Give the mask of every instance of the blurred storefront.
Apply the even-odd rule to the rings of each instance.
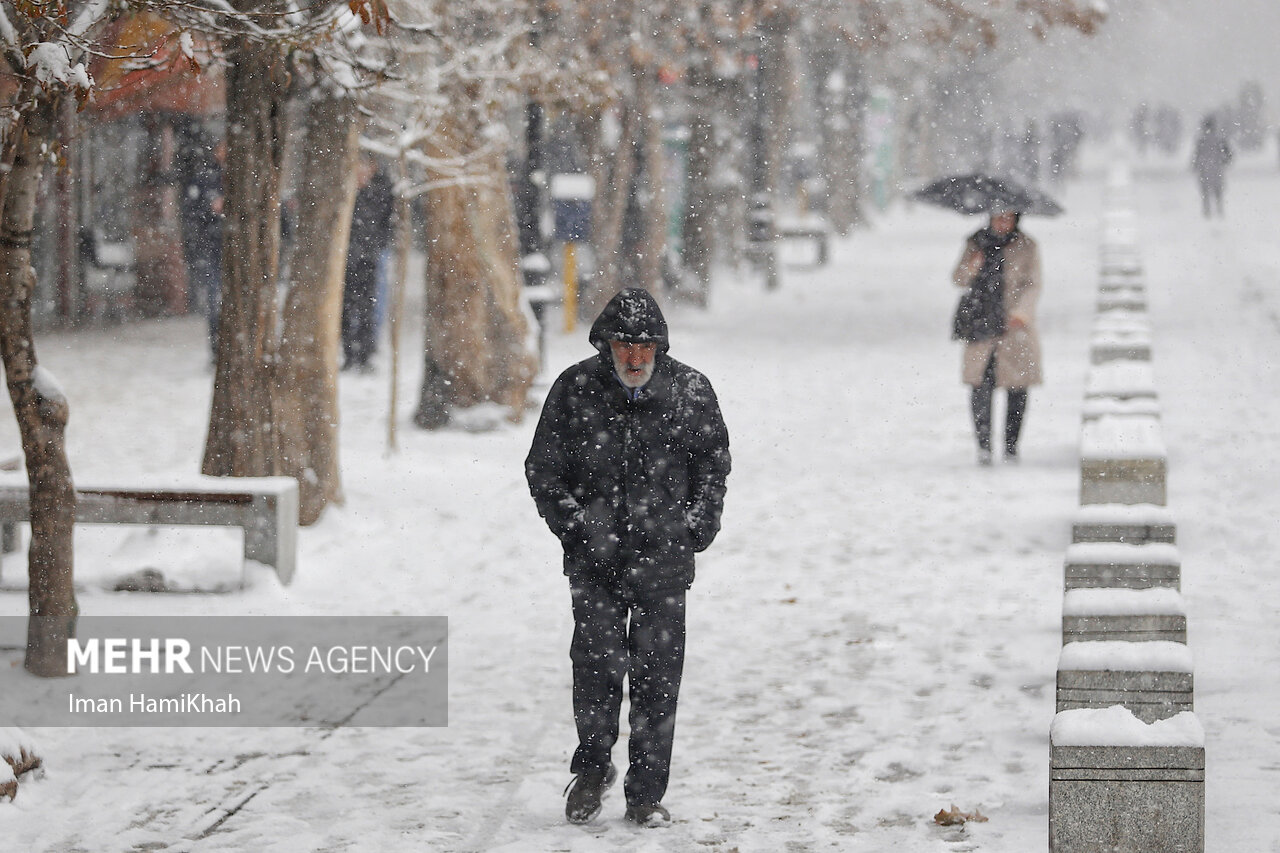
[[[220,138],[224,104],[222,76],[212,47],[180,33],[175,26],[153,15],[140,15],[120,21],[111,43],[122,45],[117,56],[96,56],[89,66],[96,88],[92,103],[78,114],[69,106],[60,117],[65,153],[58,166],[50,166],[39,206],[35,262],[38,281],[33,310],[39,325],[113,321],[127,318],[182,314],[196,307],[188,292],[179,208],[183,181],[178,153],[187,145],[207,145]]]

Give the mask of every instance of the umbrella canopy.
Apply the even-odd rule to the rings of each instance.
[[[1027,214],[1053,216],[1063,212],[1063,208],[1046,194],[1036,189],[1023,186],[1007,179],[976,173],[942,178],[913,193],[913,198],[968,214],[998,211],[1014,211]]]

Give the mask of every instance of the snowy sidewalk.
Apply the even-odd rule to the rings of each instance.
[[[386,376],[342,376],[343,464],[348,503],[301,536],[297,581],[285,591],[264,577],[250,592],[216,596],[129,596],[92,589],[93,582],[147,564],[213,573],[237,569],[234,544],[191,545],[187,532],[90,534],[77,555],[85,613],[420,613],[450,617],[450,727],[442,730],[35,729],[49,771],[1,812],[13,849],[34,850],[729,851],[1037,850],[1047,848],[1048,735],[1060,633],[1062,562],[1077,501],[1079,420],[1096,283],[1100,178],[1070,186],[1061,219],[1025,221],[1044,253],[1046,289],[1040,312],[1048,383],[1032,392],[1020,467],[976,467],[956,346],[946,338],[955,295],[948,274],[974,221],[932,210],[898,211],[835,246],[831,266],[820,270],[786,270],[779,292],[722,274],[709,311],[671,310],[672,355],[704,371],[718,389],[735,458],[722,535],[701,561],[689,604],[689,647],[668,803],[676,823],[666,831],[639,831],[623,822],[620,790],[590,827],[564,825],[562,791],[574,742],[568,675],[569,605],[555,542],[535,514],[520,471],[534,420],[485,432],[401,430],[401,453],[384,456]],[[1269,206],[1280,180],[1270,173],[1227,197],[1233,230],[1200,222],[1187,177],[1136,176],[1170,470],[1197,666],[1197,711],[1209,734],[1209,848],[1262,850],[1278,835],[1274,791],[1280,759],[1271,714],[1280,692],[1254,678],[1280,665],[1273,620],[1275,529],[1279,436],[1272,417],[1280,323],[1280,250],[1264,249],[1280,219]],[[39,347],[72,399],[71,453],[77,477],[196,470],[210,391],[197,322],[171,321],[126,330],[48,336]],[[590,354],[583,327],[575,337],[549,336],[553,370]],[[991,818],[961,829],[934,826],[931,815],[953,805]],[[26,596],[3,594],[3,613],[21,613]],[[410,362],[401,397],[412,401],[418,366]]]

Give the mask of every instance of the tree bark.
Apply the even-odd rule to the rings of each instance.
[[[277,48],[240,38],[231,47],[226,75],[227,161],[224,177],[224,249],[222,267],[222,299],[215,383],[202,471],[214,476],[263,476],[281,473],[278,450],[279,439],[273,395],[278,343],[277,283],[280,245],[280,185],[285,145],[284,106],[287,79],[284,60]]]
[[[309,105],[298,201],[297,237],[290,286],[285,301],[275,396],[281,473],[299,480],[301,525],[315,524],[329,502],[342,503],[338,445],[339,422],[337,369],[340,353],[340,325],[349,235],[355,194],[359,128],[353,99],[324,97]]]
[[[685,290],[696,304],[704,307],[708,304],[711,263],[710,237],[713,226],[714,200],[711,184],[714,143],[714,129],[709,116],[713,109],[710,60],[690,68],[690,134],[688,148],[686,206],[682,227],[684,266],[688,273],[687,280],[693,286]]]
[[[38,365],[32,332],[31,305],[36,279],[31,256],[31,241],[41,174],[41,154],[53,141],[56,104],[41,98],[22,121],[11,171],[5,181],[0,228],[0,352],[24,450],[30,490],[29,615],[25,668],[36,675],[48,677],[66,675],[66,640],[74,635],[78,612],[73,583],[73,537],[76,497],[65,446],[65,430],[69,415],[69,404],[50,375]]]
[[[487,177],[436,189],[426,196],[428,239],[426,330],[426,353],[423,392],[415,422],[424,427],[440,426],[450,409],[491,401],[507,406],[514,421],[522,418],[526,396],[537,369],[536,342],[519,298],[521,283],[514,214],[501,152],[495,152],[486,162],[473,165]],[[468,129],[455,120],[444,122],[431,142],[433,156],[444,157],[451,151],[473,150]]]
[[[655,96],[656,72],[647,68],[639,79],[639,106],[642,118],[642,142],[644,154],[643,183],[639,191],[644,223],[644,236],[639,266],[641,286],[655,293],[663,293],[665,260],[667,249],[668,225],[665,177],[665,156],[662,125],[657,115]]]
[[[621,134],[616,150],[609,152],[597,147],[599,162],[597,166],[593,243],[596,249],[598,274],[597,284],[579,304],[591,316],[601,310],[606,302],[621,289],[619,255],[621,251],[623,222],[635,168],[635,148],[639,131],[640,117],[635,103],[624,100],[621,107]]]
[[[820,84],[820,114],[822,122],[822,155],[818,162],[826,184],[828,217],[837,234],[847,236],[853,228],[865,224],[865,217],[861,209],[863,134],[863,110],[865,98],[859,96],[864,89],[860,62],[856,58],[846,57],[836,46],[818,51],[814,64]]]

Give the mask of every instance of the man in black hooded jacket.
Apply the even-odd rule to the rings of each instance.
[[[694,554],[708,548],[718,531],[730,461],[727,433],[712,386],[702,374],[668,356],[668,326],[657,303],[647,291],[630,287],[611,299],[593,325],[589,337],[599,354],[564,370],[549,391],[526,463],[526,476],[539,513],[564,546],[564,572],[570,581],[575,627],[571,648],[574,714],[580,743],[572,759],[566,818],[584,824],[600,812],[602,795],[617,775],[609,756],[618,737],[623,678],[630,676],[629,768],[624,785],[628,819],[643,825],[663,825],[671,820],[661,801],[667,787],[685,637],[685,594],[694,578]]]

